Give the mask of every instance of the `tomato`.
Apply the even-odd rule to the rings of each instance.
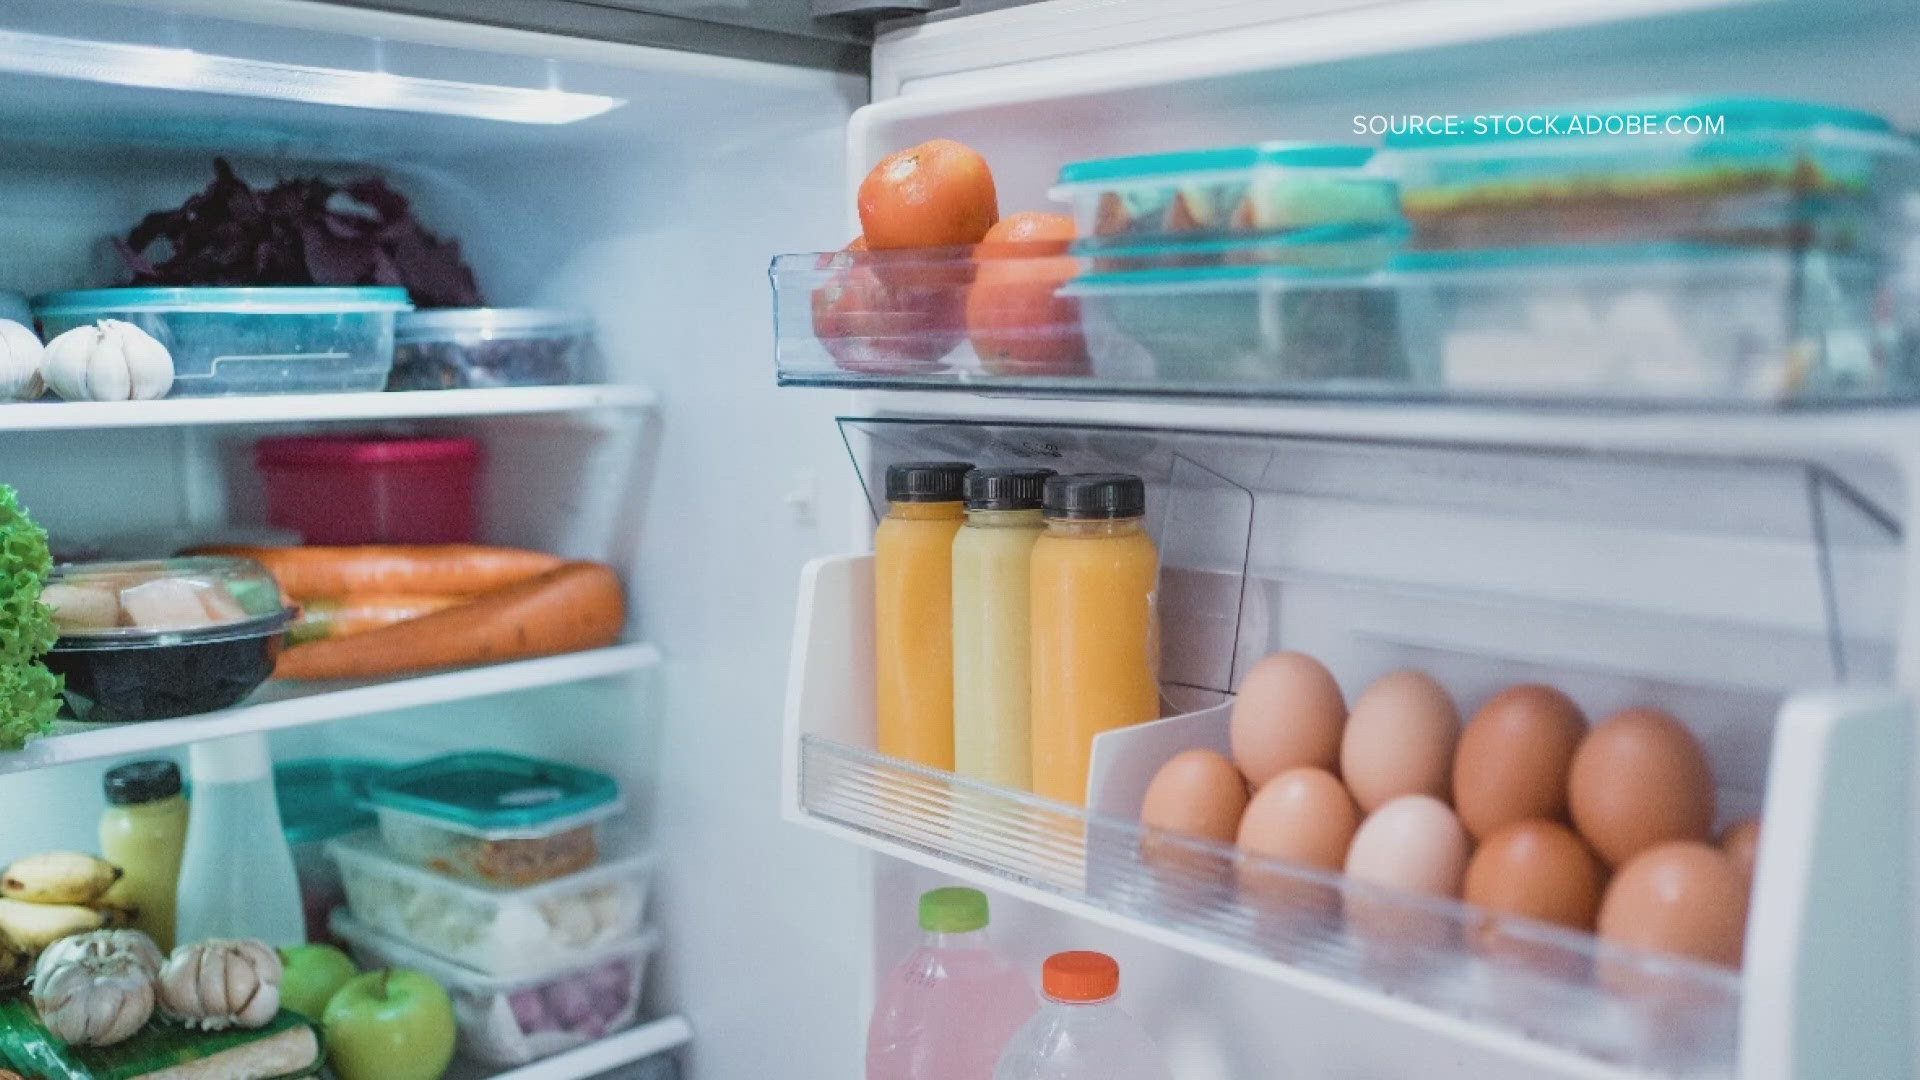
[[[923,373],[942,369],[941,360],[956,347],[965,335],[964,310],[966,279],[952,280],[950,268],[944,276],[878,266],[876,257],[868,253],[864,238],[857,238],[840,254],[823,258],[822,268],[834,267],[834,273],[812,293],[813,331],[841,368],[874,375]]]
[[[954,140],[938,139],[895,153],[882,160],[864,179],[858,191],[858,209],[864,234],[872,250],[978,244],[998,219],[997,195],[991,171],[981,154]]]
[[[1077,273],[1077,261],[1067,253],[1076,229],[1071,216],[1023,211],[997,223],[977,250],[978,270],[966,304],[966,326],[974,348],[986,372],[1003,375],[1067,375],[1087,373],[1088,360],[1077,301],[1057,294],[1057,290]]]

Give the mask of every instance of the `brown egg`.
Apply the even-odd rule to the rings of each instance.
[[[1728,827],[1719,838],[1719,846],[1729,857],[1745,877],[1751,882],[1757,860],[1760,838],[1760,819],[1749,818]]]
[[[1368,816],[1354,835],[1344,865],[1345,874],[1354,879],[1416,893],[1458,898],[1472,845],[1451,808],[1429,795],[1411,794],[1392,799]]]
[[[1191,749],[1170,758],[1155,775],[1144,796],[1140,821],[1149,827],[1230,844],[1235,839],[1248,798],[1245,782],[1228,757],[1210,749]]]
[[[1337,767],[1342,730],[1347,714],[1342,692],[1330,672],[1316,660],[1301,653],[1283,652],[1265,657],[1244,676],[1230,716],[1230,743],[1233,760],[1256,791],[1279,774],[1295,767],[1310,766],[1332,771]]]
[[[1464,898],[1467,902],[1497,912],[1522,916],[1589,932],[1593,931],[1607,872],[1588,846],[1570,828],[1553,821],[1535,819],[1509,823],[1489,836],[1476,851],[1466,870]]]
[[[1245,853],[1303,864],[1332,872],[1340,870],[1361,816],[1347,791],[1329,771],[1303,766],[1280,774],[1260,789],[1248,804],[1237,835],[1237,846]],[[1305,882],[1282,871],[1249,861],[1241,862],[1238,875],[1242,890],[1278,904],[1317,911],[1332,911],[1338,895],[1331,887]]]
[[[1567,773],[1586,727],[1585,718],[1572,700],[1554,688],[1532,684],[1511,686],[1485,702],[1461,734],[1452,772],[1453,798],[1462,823],[1476,839],[1484,840],[1506,824],[1535,818],[1561,820],[1567,815]]]
[[[1450,769],[1459,729],[1459,717],[1447,692],[1426,673],[1404,669],[1385,676],[1371,684],[1353,704],[1340,747],[1341,776],[1363,811],[1370,812],[1401,795],[1424,794],[1443,801],[1448,798]]]
[[[1737,968],[1741,963],[1747,910],[1747,882],[1728,855],[1708,844],[1690,841],[1673,841],[1658,844],[1638,854],[1620,870],[1607,890],[1598,917],[1598,933],[1603,939],[1654,951],[1684,955]]]
[[[1705,754],[1691,733],[1674,718],[1658,709],[1636,708],[1619,712],[1590,730],[1574,755],[1567,784],[1571,816],[1580,833],[1610,866],[1619,867],[1642,851],[1665,840],[1709,840],[1714,816],[1714,787]]]

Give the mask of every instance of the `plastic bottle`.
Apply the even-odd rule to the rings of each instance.
[[[879,994],[868,1035],[867,1080],[991,1080],[994,1064],[1008,1039],[1033,1015],[1039,1003],[1019,968],[994,953],[986,931],[989,921],[987,897],[976,889],[954,887],[932,890],[921,896],[919,910],[923,941],[887,978]]]
[[[1104,731],[1159,718],[1155,601],[1159,553],[1143,525],[1146,491],[1140,477],[1124,474],[1084,474],[1049,477],[1044,490],[1045,533],[1034,544],[1032,555],[1032,783],[1036,794],[1074,805],[1085,805],[1093,737]]]
[[[952,546],[963,519],[962,481],[971,466],[963,462],[916,462],[891,465],[886,472],[887,514],[876,531],[874,546],[877,749],[882,753],[939,769],[953,769]]]
[[[197,743],[190,748],[189,766],[192,784],[192,806],[178,889],[177,939],[185,943],[211,938],[257,938],[275,946],[299,944],[306,940],[300,893],[292,856],[284,835],[274,790],[271,759],[265,735],[253,734]]]
[[[123,875],[109,892],[109,898],[132,906],[136,912],[133,925],[148,934],[166,952],[175,944],[176,898],[189,817],[179,766],[167,759],[132,762],[109,770],[102,777],[107,806],[98,825],[102,857],[123,869]]]
[[[1018,790],[1031,790],[1031,597],[1030,580],[1032,547],[1045,528],[1040,509],[1043,485],[1053,470],[1029,468],[977,469],[965,475],[965,522],[953,541],[954,771],[962,775]]]
[[[1054,954],[1043,965],[1044,1002],[1037,1014],[1014,1035],[999,1060],[992,1080],[1172,1080],[1172,1074],[1157,1046],[1133,1018],[1113,1003],[1119,987],[1119,967],[1112,958],[1099,952],[1077,951]]]

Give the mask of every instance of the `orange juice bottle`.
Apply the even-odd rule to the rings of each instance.
[[[890,509],[876,531],[874,551],[877,749],[882,753],[946,771],[954,768],[952,616],[952,545],[964,516],[962,480],[972,466],[963,462],[913,462],[889,466],[884,484]]]
[[[1045,486],[1043,511],[1046,527],[1032,552],[1032,782],[1035,793],[1074,805],[1084,805],[1093,738],[1101,732],[1158,718],[1156,592],[1159,553],[1143,526],[1146,490],[1140,477],[1123,474],[1085,474],[1050,477]]]
[[[962,775],[1018,790],[1031,789],[1031,591],[1029,587],[1032,549],[1044,529],[1041,507],[1043,485],[1053,470],[1030,468],[976,469],[965,477],[966,521],[954,539],[954,720],[955,770]]]

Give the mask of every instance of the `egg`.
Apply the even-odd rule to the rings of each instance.
[[[1708,841],[1714,817],[1715,792],[1707,759],[1695,737],[1673,717],[1654,708],[1635,708],[1619,712],[1592,728],[1581,742],[1572,761],[1568,783],[1569,806],[1575,827],[1609,865],[1618,868],[1642,851],[1665,840]]]
[[[1488,700],[1473,716],[1460,737],[1452,772],[1454,806],[1470,835],[1482,841],[1507,824],[1530,819],[1562,820],[1567,814],[1568,770],[1586,728],[1586,719],[1570,697],[1552,687],[1529,684],[1509,687]]]
[[[1469,856],[1470,842],[1464,829],[1448,805],[1431,796],[1415,794],[1392,799],[1367,816],[1353,837],[1345,859],[1345,874],[1357,880],[1413,892],[1446,897],[1459,897]]]
[[[1508,823],[1488,836],[1471,858],[1465,874],[1464,895],[1466,902],[1500,913],[1516,915],[1590,932],[1594,928],[1606,879],[1606,870],[1584,841],[1568,827],[1553,821],[1535,819]]]
[[[1718,845],[1729,857],[1746,878],[1751,882],[1757,861],[1760,838],[1760,822],[1758,818],[1749,818],[1729,826],[1720,836]]]
[[[1444,801],[1449,795],[1451,765],[1460,722],[1451,698],[1437,682],[1423,672],[1403,670],[1386,675],[1369,686],[1355,702],[1348,718],[1340,748],[1341,775],[1362,811],[1370,812],[1401,795],[1424,794]]]
[[[1211,749],[1192,749],[1173,756],[1158,770],[1149,785],[1142,802],[1141,823],[1148,828],[1141,844],[1141,856],[1147,863],[1165,869],[1204,873],[1223,871],[1227,864],[1219,854],[1166,837],[1170,833],[1229,845],[1234,841],[1248,797],[1244,780],[1229,758]]]
[[[1269,655],[1254,666],[1243,679],[1230,715],[1229,730],[1232,758],[1255,791],[1288,769],[1310,765],[1331,772],[1337,767],[1346,708],[1342,692],[1328,669],[1314,658],[1294,651]]]
[[[1246,806],[1235,841],[1244,853],[1303,864],[1327,871],[1340,871],[1361,817],[1345,787],[1329,771],[1311,767],[1300,767],[1283,772],[1261,787]],[[1330,898],[1332,893],[1257,862],[1243,860],[1238,877],[1243,890],[1288,904]]]
[[[1742,957],[1747,909],[1747,881],[1731,858],[1710,844],[1692,841],[1669,841],[1647,848],[1622,867],[1606,891],[1598,917],[1598,932],[1604,940],[1654,951],[1688,956],[1737,968]]]

